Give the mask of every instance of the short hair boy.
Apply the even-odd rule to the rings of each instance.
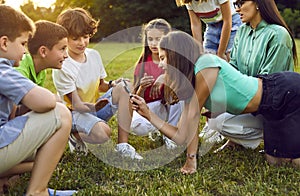
[[[64,151],[68,138],[71,126],[71,117],[66,107],[60,103],[56,103],[55,96],[48,90],[38,86],[23,76],[13,68],[13,64],[18,65],[25,51],[29,36],[34,30],[34,24],[25,14],[10,7],[5,5],[0,5],[0,98],[0,158],[1,162],[0,167],[0,192],[3,192],[3,185],[14,175],[31,170],[34,164],[34,168],[31,174],[31,179],[28,186],[26,195],[47,194],[52,191],[47,188],[48,182]],[[9,119],[14,104],[23,104],[33,111],[13,119]],[[68,195],[72,195],[76,191],[71,191]],[[55,192],[59,195],[59,190]]]
[[[62,70],[53,70],[53,80],[57,90],[64,99],[69,107],[73,110],[73,125],[77,130],[82,140],[91,143],[102,143],[109,139],[111,132],[110,128],[105,121],[108,121],[118,109],[118,119],[119,123],[118,130],[118,142],[117,149],[122,155],[131,157],[133,159],[142,159],[142,158],[128,142],[128,136],[130,128],[132,112],[129,102],[129,95],[124,89],[123,83],[120,79],[115,81],[106,82],[104,79],[107,75],[99,53],[93,49],[87,48],[90,38],[96,33],[98,25],[98,21],[92,18],[89,12],[81,8],[76,8],[63,11],[57,18],[57,23],[65,27],[68,31],[68,59],[64,62]],[[92,111],[88,104],[104,98],[108,99],[111,102],[95,114],[91,114]],[[103,96],[99,98],[99,92],[106,92]]]
[[[46,79],[46,69],[50,68],[57,69],[61,69],[63,61],[68,57],[66,52],[67,46],[67,39],[68,33],[66,29],[60,25],[49,21],[41,20],[35,23],[36,29],[35,33],[29,38],[28,43],[28,49],[30,54],[25,54],[20,64],[16,69],[26,77],[38,85],[44,87],[44,83]]]

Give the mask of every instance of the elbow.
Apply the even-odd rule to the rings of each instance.
[[[52,100],[50,102],[48,108],[50,110],[54,109],[56,106],[56,97],[54,96]]]
[[[185,138],[179,138],[174,141],[177,145],[185,145],[187,143]]]
[[[189,135],[183,134],[177,133],[179,134],[175,134],[177,135],[171,139],[178,145],[185,145],[189,143],[190,143],[191,137]]]
[[[45,103],[44,107],[41,108],[41,111],[38,112],[47,112],[54,109],[56,106],[56,99],[54,95],[52,99],[52,97],[48,99],[46,105]]]

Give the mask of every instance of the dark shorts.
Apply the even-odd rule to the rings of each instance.
[[[266,153],[275,157],[288,158],[300,158],[300,74],[293,72],[282,72],[266,75],[257,76],[263,80],[263,91],[261,103],[256,114],[262,114],[264,118],[264,147]]]

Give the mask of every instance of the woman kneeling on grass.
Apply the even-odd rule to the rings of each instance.
[[[214,113],[228,112],[234,114],[251,113],[255,115],[261,114],[263,116],[264,130],[264,146],[266,154],[266,158],[269,163],[278,165],[284,163],[290,162],[296,166],[300,166],[300,98],[300,74],[293,72],[283,72],[266,75],[259,75],[258,78],[242,74],[225,61],[215,55],[207,54],[201,54],[199,44],[188,34],[181,32],[172,32],[161,38],[159,51],[160,65],[166,71],[165,82],[171,88],[166,88],[165,97],[168,104],[172,104],[184,99],[185,106],[180,120],[177,127],[172,126],[166,123],[149,110],[144,100],[140,97],[135,95],[131,100],[133,109],[146,118],[164,134],[179,144],[188,144],[197,132],[200,118],[201,108],[204,106]],[[187,158],[195,159],[196,165],[196,154],[188,154]],[[175,93],[177,96],[170,96]]]

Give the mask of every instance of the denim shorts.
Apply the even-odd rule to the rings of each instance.
[[[219,46],[220,39],[222,30],[223,22],[224,21],[219,21],[221,22],[207,24],[205,33],[204,34],[204,44],[203,42],[205,52],[210,53],[216,54],[218,50]],[[232,27],[229,41],[227,46],[226,53],[231,51],[234,42],[234,38],[238,29],[242,24],[239,14],[234,14],[232,17]]]
[[[107,92],[100,97],[97,101],[105,98],[109,100],[109,103],[104,107],[101,110],[97,111],[96,116],[101,119],[107,122],[116,112],[118,108],[118,106],[113,104],[112,101],[112,92],[113,88],[110,88]]]
[[[118,108],[117,105],[113,105],[112,102],[112,89],[114,88],[111,88],[103,95],[97,100],[106,98],[107,100],[108,98],[109,103],[99,111],[92,113],[82,113],[74,111],[72,111],[72,131],[75,131],[84,132],[85,134],[89,134],[94,125],[98,122],[107,122],[116,112]]]
[[[300,158],[300,87],[300,74],[293,72],[280,72],[275,74],[257,76],[263,80],[263,90],[261,103],[258,110],[255,114],[262,114],[264,118],[263,120],[264,128],[264,147],[266,153],[275,157],[288,158]]]
[[[72,111],[72,132],[76,131],[85,133],[85,134],[89,135],[89,134],[96,123],[101,122],[105,122],[105,121],[97,117],[95,114],[91,113],[81,113],[76,111]]]

